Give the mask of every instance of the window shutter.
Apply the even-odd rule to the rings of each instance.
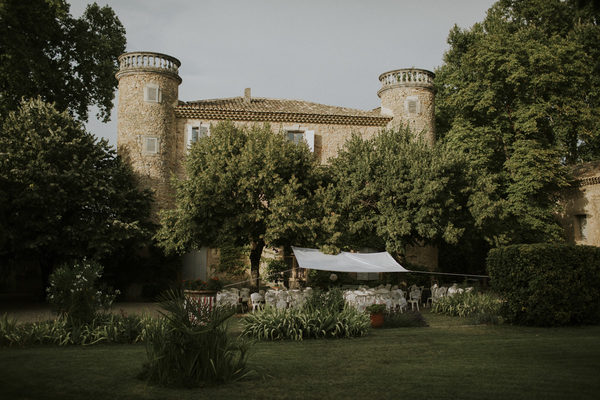
[[[193,127],[190,125],[188,125],[187,128],[187,147],[189,148],[192,144],[193,143],[192,134]]]
[[[314,152],[314,137],[315,135],[314,130],[308,130],[304,132],[304,135],[305,139],[307,142],[311,152]]]

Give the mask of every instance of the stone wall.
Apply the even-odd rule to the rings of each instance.
[[[117,146],[119,154],[129,160],[140,181],[140,187],[149,188],[155,192],[155,200],[153,212],[155,221],[158,211],[167,208],[171,208],[173,204],[172,193],[170,182],[171,172],[178,168],[179,159],[175,157],[177,150],[177,138],[173,129],[176,125],[173,105],[178,101],[178,81],[171,76],[154,73],[137,73],[120,76],[119,87],[118,132]],[[144,87],[149,84],[157,84],[160,88],[162,98],[160,102],[153,103],[144,101]],[[158,150],[155,154],[144,151],[144,142],[146,137],[156,137],[158,141]]]
[[[557,217],[564,230],[567,242],[576,244],[600,246],[600,183],[595,184],[583,185],[569,189],[563,192],[563,197],[561,204],[565,211]],[[587,238],[581,238],[581,220],[584,215],[587,226]]]
[[[326,164],[328,159],[337,156],[338,151],[351,136],[353,132],[359,132],[364,139],[368,139],[378,134],[382,127],[374,126],[354,126],[331,124],[298,123],[302,129],[311,130],[315,131],[315,136],[314,151],[317,158],[322,164]],[[221,121],[215,120],[207,120],[187,119],[183,118],[177,120],[176,134],[177,138],[177,157],[182,162],[187,152],[187,125],[195,126],[209,124],[215,125]],[[297,125],[293,123],[274,123],[270,125],[274,132],[282,131],[285,127]],[[235,122],[236,125],[250,127],[255,123],[252,122]],[[177,174],[182,177],[183,170],[179,169]]]
[[[386,72],[378,78],[383,84],[377,95],[381,98],[381,111],[383,115],[389,115],[394,117],[388,127],[409,125],[416,132],[426,131],[425,138],[432,146],[435,141],[435,89],[433,85],[434,74],[430,71],[418,69],[404,69]],[[411,105],[410,100],[414,100]]]

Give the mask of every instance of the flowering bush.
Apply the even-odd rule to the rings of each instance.
[[[103,267],[97,263],[84,260],[80,262],[76,262],[71,266],[65,264],[54,271],[49,278],[50,285],[47,289],[48,293],[47,299],[54,310],[62,316],[67,316],[80,323],[91,323],[95,317],[97,312],[101,308],[107,310],[120,292],[97,282],[103,271]]]
[[[195,280],[187,278],[183,280],[183,290],[213,290],[218,291],[223,288],[223,283],[218,278],[214,277],[207,281],[203,281],[200,279]]]

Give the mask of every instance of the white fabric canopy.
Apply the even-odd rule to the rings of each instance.
[[[334,272],[358,272],[362,273],[377,272],[410,272],[397,263],[391,255],[387,252],[373,253],[356,253],[342,252],[337,255],[326,255],[315,249],[292,247],[295,256],[301,268],[331,271]]]

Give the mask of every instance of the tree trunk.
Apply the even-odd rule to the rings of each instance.
[[[259,284],[259,273],[260,261],[262,254],[263,249],[265,245],[264,241],[262,239],[257,242],[252,241],[251,246],[250,256],[251,270],[251,286],[253,290],[258,290]]]

